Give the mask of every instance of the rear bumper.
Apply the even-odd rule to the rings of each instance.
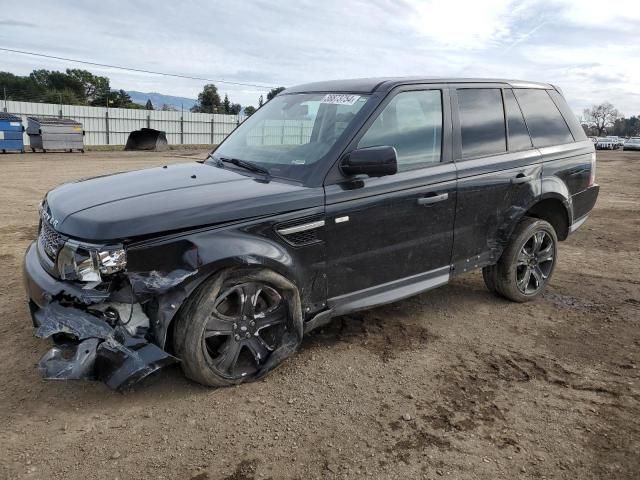
[[[127,389],[161,368],[178,360],[147,340],[148,326],[130,331],[120,321],[108,322],[101,312],[109,305],[110,293],[91,289],[84,289],[75,284],[58,280],[49,275],[41,265],[35,241],[29,247],[24,257],[23,277],[36,336],[40,338],[53,338],[56,344],[39,360],[38,369],[45,379],[94,379],[102,381],[115,390]],[[130,311],[134,313],[134,304]]]
[[[573,216],[573,221],[569,230],[571,234],[578,229],[587,219],[597,200],[600,186],[596,184],[572,196]]]

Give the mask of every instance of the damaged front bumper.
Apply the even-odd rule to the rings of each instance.
[[[27,251],[24,261],[24,281],[37,338],[53,338],[55,346],[42,357],[37,367],[45,379],[93,379],[102,381],[115,390],[126,390],[163,367],[176,362],[175,358],[147,339],[149,331],[149,321],[138,303],[125,304],[112,302],[109,292],[83,287],[78,284],[58,280],[49,275],[41,265],[35,241]]]

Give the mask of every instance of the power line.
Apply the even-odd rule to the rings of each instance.
[[[267,89],[275,88],[273,86],[236,82],[198,77],[147,70],[113,65],[74,59],[50,55],[39,53],[0,47],[0,51],[3,51],[33,56],[59,60],[89,65],[136,72],[172,77],[218,83],[240,86],[246,86]]]

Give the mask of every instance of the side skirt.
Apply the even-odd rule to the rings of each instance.
[[[319,313],[305,324],[305,333],[324,325],[330,322],[331,318],[342,315],[398,301],[415,295],[422,292],[433,289],[448,283],[450,276],[450,265],[441,268],[390,282],[365,289],[329,299],[327,303],[328,309]]]

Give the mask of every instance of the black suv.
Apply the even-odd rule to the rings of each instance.
[[[117,389],[129,386],[177,358],[187,376],[205,385],[230,385],[262,377],[298,348],[304,333],[328,322],[332,317],[394,301],[446,284],[454,276],[482,267],[487,288],[517,303],[536,298],[549,282],[557,259],[557,245],[586,220],[600,189],[595,183],[595,151],[557,88],[547,84],[502,80],[387,78],[321,82],[289,88],[249,117],[203,162],[167,166],[67,183],[47,193],[42,203],[39,236],[25,254],[25,279],[37,336],[54,338],[55,344],[38,365],[46,378],[98,378]]]

